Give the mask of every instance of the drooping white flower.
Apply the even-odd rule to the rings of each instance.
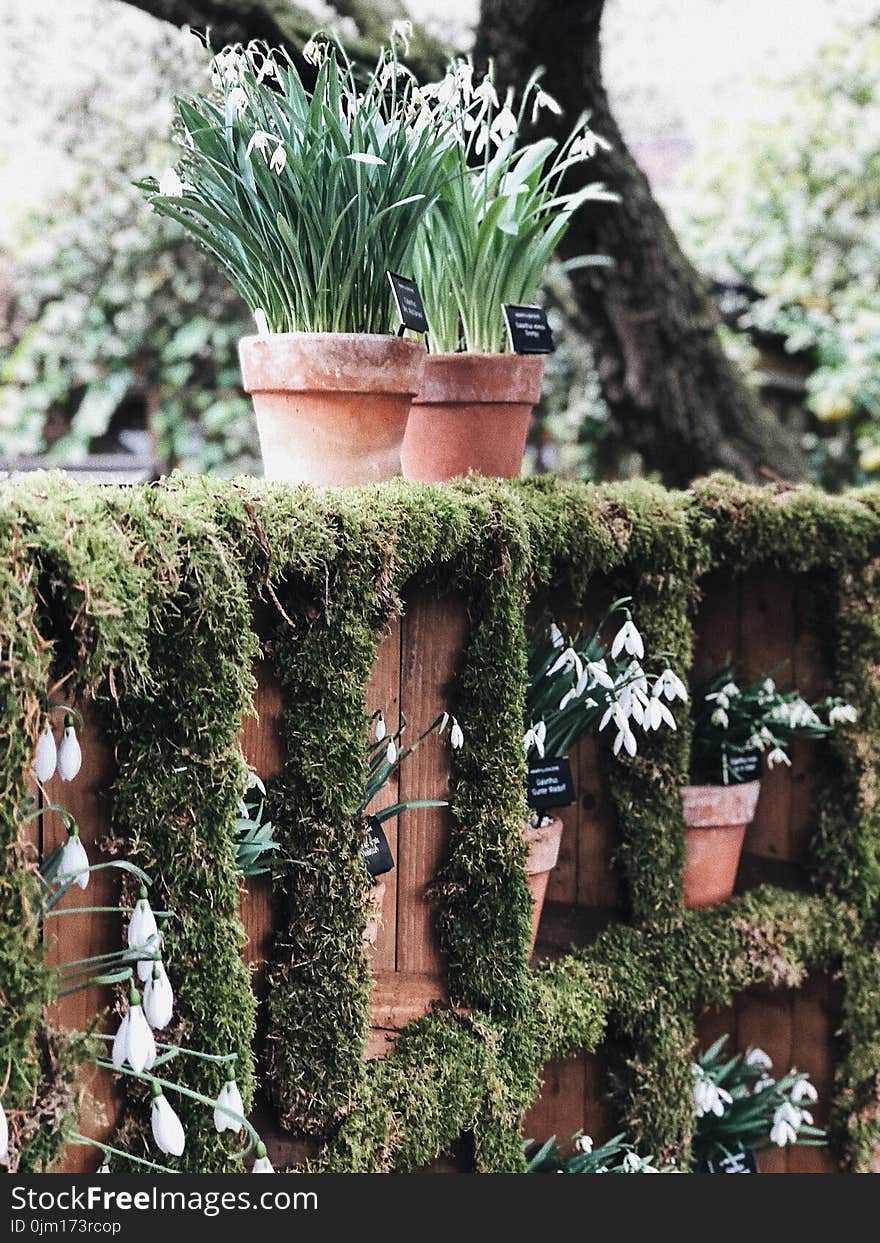
[[[608,671],[606,660],[603,658],[597,661],[587,661],[586,666],[586,670],[590,677],[592,686],[598,685],[608,689],[613,689],[614,682]]]
[[[732,1097],[726,1090],[717,1085],[699,1064],[693,1063],[692,1068],[694,1079],[693,1097],[696,1117],[700,1118],[710,1113],[718,1117],[722,1117],[725,1111],[724,1106],[732,1103]]]
[[[58,875],[58,880],[69,880],[73,877],[73,882],[83,890],[88,886],[90,878],[88,857],[84,847],[79,837],[79,828],[75,823],[69,831],[68,838],[62,853]]]
[[[848,724],[855,723],[858,719],[858,712],[851,704],[839,704],[833,706],[829,712],[829,724],[833,726],[840,724]]]
[[[152,1086],[151,1127],[156,1146],[164,1153],[175,1156],[181,1156],[185,1147],[185,1134],[180,1119],[166,1098],[160,1085],[154,1082]]]
[[[581,1152],[585,1154],[590,1154],[593,1150],[593,1141],[591,1137],[587,1135],[580,1135],[575,1142],[575,1147]]]
[[[797,1104],[803,1101],[814,1103],[818,1100],[818,1094],[816,1089],[807,1077],[796,1081],[791,1090],[791,1100]]]
[[[8,1156],[8,1145],[9,1139],[7,1115],[1,1101],[0,1103],[0,1162],[6,1163]]]
[[[256,1149],[256,1158],[251,1172],[255,1174],[275,1174],[274,1168],[267,1155],[265,1146],[262,1142],[258,1142]]]
[[[412,21],[403,19],[396,19],[392,22],[391,33],[392,39],[399,38],[403,45],[404,51],[404,55],[408,56],[410,52],[410,43],[413,33],[413,25]]]
[[[516,134],[518,128],[516,116],[512,108],[512,91],[509,90],[504,106],[500,109],[493,120],[489,130],[489,137],[497,146],[501,145],[509,138]]]
[[[234,111],[237,117],[242,117],[247,110],[249,104],[249,100],[247,92],[242,86],[236,85],[229,93],[227,99],[227,103],[230,109]]]
[[[767,754],[767,765],[768,769],[772,769],[779,764],[783,764],[790,767],[792,762],[785,750],[781,747],[777,746]]]
[[[155,1061],[157,1053],[154,1037],[143,1011],[137,989],[132,985],[129,995],[129,1007],[120,1024],[113,1042],[111,1057],[114,1067],[119,1071],[126,1063],[138,1074],[151,1067]]]
[[[758,1095],[767,1088],[775,1086],[775,1080],[769,1075],[762,1073],[762,1074],[752,1089],[754,1095]]]
[[[531,119],[533,125],[537,122],[539,114],[542,109],[546,109],[555,115],[562,115],[563,110],[559,103],[548,93],[540,89],[535,93]]]
[[[637,1154],[633,1152],[627,1152],[623,1160],[623,1168],[626,1173],[636,1173],[640,1172],[641,1166],[641,1161]]]
[[[669,709],[660,697],[652,696],[647,706],[645,716],[646,723],[644,728],[656,730],[664,723],[675,732],[677,728],[676,723]]]
[[[741,691],[737,684],[731,681],[731,682],[726,683],[722,689],[722,693],[726,695],[730,699],[736,698],[741,695]]]
[[[397,747],[393,738],[391,738],[388,743],[386,750],[386,759],[387,763],[392,765],[396,762],[398,755]]]
[[[265,153],[271,143],[277,143],[277,137],[272,133],[259,129],[254,132],[247,145],[245,155],[249,158],[254,149],[263,154]]]
[[[615,756],[619,755],[621,749],[625,750],[630,756],[635,756],[637,752],[637,742],[635,736],[627,725],[625,728],[620,729],[615,738],[612,749]]]
[[[110,1174],[110,1169],[108,1164],[106,1161],[97,1169],[96,1174],[101,1175],[105,1175]]]
[[[495,87],[491,77],[487,74],[473,91],[473,100],[481,106],[491,105],[494,109],[499,106],[499,101]]]
[[[644,658],[644,645],[641,635],[632,620],[628,618],[614,638],[611,649],[611,655],[614,660],[624,651],[640,660]]]
[[[523,745],[525,753],[528,754],[533,748],[537,751],[540,758],[544,758],[545,752],[546,724],[543,720],[534,725],[530,726],[523,738]]]
[[[377,714],[374,729],[375,742],[380,742],[385,738],[387,731],[384,716],[381,711]]]
[[[270,168],[275,174],[280,176],[286,165],[287,159],[286,150],[283,143],[279,143],[272,155],[270,162]]]
[[[552,646],[558,649],[564,647],[564,637],[562,631],[556,623],[552,622],[549,628],[548,634]]]
[[[75,732],[72,714],[67,714],[60,744],[57,749],[57,771],[60,778],[66,782],[72,781],[80,771],[82,760],[81,748]]]
[[[745,1066],[756,1067],[763,1070],[768,1070],[772,1069],[772,1061],[767,1053],[758,1046],[749,1050],[744,1059]]]
[[[153,1030],[161,1030],[168,1026],[172,1018],[174,1006],[174,996],[172,987],[164,965],[161,961],[157,960],[152,963],[152,971],[144,986],[143,1001],[144,1014]]]
[[[656,697],[661,695],[669,702],[674,702],[677,698],[686,703],[688,697],[688,692],[683,682],[671,668],[667,668],[659,676],[654,684],[653,693]]]
[[[227,1073],[227,1078],[220,1090],[216,1099],[213,1117],[216,1130],[221,1133],[227,1129],[236,1134],[240,1132],[243,1126],[241,1119],[244,1114],[244,1107],[241,1095],[234,1078],[234,1070],[230,1067]],[[233,1118],[227,1110],[239,1114],[239,1118]]]
[[[47,720],[38,740],[33,761],[33,772],[38,781],[42,783],[50,780],[56,771],[57,759],[57,749],[50,722]]]
[[[567,672],[575,671],[579,678],[583,670],[583,663],[579,654],[573,646],[568,646],[561,653],[547,671],[546,676],[550,677],[563,670]]]
[[[163,171],[158,180],[158,194],[164,197],[179,197],[183,195],[183,185],[180,177],[177,172],[172,166]]]
[[[784,1101],[775,1111],[770,1136],[771,1141],[779,1147],[783,1147],[796,1143],[798,1130],[801,1124],[802,1113],[791,1105],[788,1101]]]
[[[727,728],[729,724],[729,720],[728,715],[724,707],[718,707],[711,713],[711,723],[723,729]]]
[[[141,885],[139,897],[131,916],[127,932],[127,943],[130,949],[144,949],[150,956],[137,962],[137,973],[141,981],[148,981],[152,976],[153,957],[160,941],[157,923],[148,899],[146,887]]]
[[[325,58],[325,47],[322,43],[314,39],[309,39],[302,49],[302,55],[304,60],[315,67],[319,67]]]
[[[460,725],[456,718],[453,717],[450,733],[450,746],[455,750],[460,749],[464,743],[464,735]]]
[[[776,692],[776,686],[775,682],[772,678],[767,677],[762,684],[762,691],[765,696],[773,696]]]

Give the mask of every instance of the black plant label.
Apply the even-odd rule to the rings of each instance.
[[[381,824],[375,817],[371,816],[367,818],[367,829],[364,844],[361,851],[361,856],[371,876],[375,878],[392,870],[395,865],[388,842]]]
[[[392,272],[387,272],[401,323],[404,327],[423,335],[428,332],[428,324],[421,294],[415,281]]]
[[[761,762],[761,753],[757,751],[748,751],[744,753],[733,754],[727,753],[722,754],[720,777],[721,783],[725,785],[737,784],[753,781],[760,778],[762,769]]]
[[[542,308],[535,306],[504,304],[503,309],[512,350],[519,354],[549,354],[555,352],[555,344],[546,313]]]
[[[758,1173],[754,1154],[748,1151],[732,1153],[706,1160],[699,1165],[698,1172],[709,1174],[754,1174]]]
[[[575,802],[575,792],[570,763],[567,757],[549,758],[529,764],[527,786],[528,805],[532,808],[538,810],[568,806]]]

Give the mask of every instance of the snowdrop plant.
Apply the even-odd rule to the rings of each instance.
[[[439,352],[503,352],[509,348],[502,310],[504,303],[533,303],[547,264],[567,229],[572,216],[586,201],[616,201],[617,197],[595,181],[576,190],[564,189],[565,175],[607,143],[589,129],[586,114],[580,117],[563,143],[550,138],[524,144],[521,133],[545,111],[559,116],[562,110],[534,73],[516,102],[512,91],[499,92],[492,65],[478,82],[471,60],[454,60],[443,80],[410,92],[416,128],[448,130],[451,117],[453,139],[446,157],[446,178],[434,209],[422,219],[415,259],[415,272],[427,313],[430,349]]]
[[[141,183],[156,211],[177,221],[209,254],[271,331],[386,333],[395,327],[387,270],[410,273],[417,226],[438,195],[444,179],[448,127],[441,116],[430,124],[415,124],[419,110],[413,79],[397,62],[396,43],[383,50],[366,84],[339,44],[324,36],[311,40],[304,55],[316,68],[314,82],[304,80],[289,53],[256,42],[224,48],[212,61],[213,93],[191,100],[177,99],[177,137],[180,153],[177,167]]]
[[[757,753],[764,756],[769,770],[780,764],[790,765],[789,746],[794,738],[824,739],[837,728],[857,721],[856,710],[839,697],[828,697],[811,705],[795,690],[781,691],[772,677],[765,675],[746,686],[741,685],[732,666],[728,664],[719,672],[692,688],[692,719],[691,776],[694,781],[707,784],[730,784],[740,779],[733,757]]]
[[[272,861],[279,849],[279,843],[274,840],[272,821],[264,821],[264,804],[266,792],[263,782],[253,770],[247,766],[247,787],[244,796],[239,804],[239,813],[234,823],[236,855],[236,867],[243,877],[247,878],[267,874],[271,869]]]
[[[637,729],[645,735],[662,728],[677,729],[672,707],[677,700],[687,701],[687,690],[678,675],[669,667],[660,667],[655,674],[648,671],[644,643],[630,611],[628,598],[616,601],[595,631],[587,636],[577,635],[567,641],[555,625],[531,642],[529,653],[528,680],[523,747],[530,759],[563,758],[581,737],[611,728],[613,754],[636,755],[638,748]],[[608,622],[617,617],[623,618],[609,644],[601,637]]]
[[[591,1137],[579,1133],[571,1138],[570,1151],[566,1154],[559,1148],[554,1135],[541,1146],[535,1146],[530,1156],[528,1150],[534,1141],[526,1141],[528,1173],[596,1174],[651,1174],[671,1172],[668,1167],[661,1168],[656,1165],[653,1156],[641,1156],[621,1133],[599,1146],[594,1146]]]
[[[82,723],[81,714],[74,708],[65,704],[50,704],[48,714],[36,745],[32,767],[33,774],[42,785],[57,774],[62,781],[70,782],[78,775],[82,762],[81,746],[76,734],[75,719]],[[65,716],[60,743],[56,744],[51,721],[51,713],[63,709]]]
[[[815,1126],[809,1106],[817,1101],[817,1092],[807,1075],[792,1069],[778,1080],[772,1076],[772,1061],[762,1049],[754,1049],[727,1058],[723,1050],[728,1036],[723,1036],[708,1048],[693,1065],[695,1129],[693,1147],[695,1158],[700,1163],[746,1151],[756,1153],[775,1146],[782,1147],[793,1145],[822,1146],[826,1143],[825,1131]]]
[[[456,718],[445,712],[440,714],[412,744],[404,745],[403,738],[407,725],[403,715],[397,731],[390,736],[383,712],[378,709],[371,718],[372,734],[367,753],[367,774],[363,798],[356,813],[360,819],[368,815],[381,823],[409,809],[447,806],[446,800],[403,800],[385,808],[371,810],[371,805],[392,777],[428,736],[434,733],[442,736],[449,727],[449,744],[455,751],[464,744],[464,734]]]

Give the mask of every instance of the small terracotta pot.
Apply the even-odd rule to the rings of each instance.
[[[401,474],[400,452],[412,398],[419,390],[427,352],[421,342],[382,335],[282,333],[241,338],[238,346],[244,389],[252,395],[266,478],[324,486],[341,486],[377,482]]]
[[[558,860],[563,829],[562,820],[556,817],[547,826],[535,827],[526,824],[523,829],[523,837],[528,849],[526,872],[533,904],[532,927],[529,956],[534,950],[550,874]]]
[[[384,898],[386,890],[386,885],[384,881],[379,881],[371,887],[367,896],[367,920],[363,935],[364,946],[368,949],[374,947],[382,922],[382,915]]]
[[[693,909],[717,905],[732,896],[747,826],[754,817],[760,791],[760,780],[730,785],[688,786],[683,791],[684,817],[686,826],[686,853],[684,875],[684,906]]]
[[[404,477],[411,481],[440,482],[462,475],[472,469],[486,476],[512,478],[520,473],[533,408],[540,399],[545,357],[537,355],[459,353],[428,355],[421,389],[414,401],[403,444],[402,461]]]

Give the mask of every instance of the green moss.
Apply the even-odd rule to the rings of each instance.
[[[282,917],[271,964],[263,1079],[285,1125],[320,1138],[319,1167],[332,1170],[415,1170],[469,1134],[478,1169],[522,1169],[520,1126],[547,1060],[602,1046],[612,1058],[619,1112],[655,1154],[687,1164],[692,1121],[690,1062],[695,1014],[757,984],[796,988],[810,969],[841,969],[845,985],[834,1130],[855,1169],[868,1168],[880,1129],[877,929],[880,841],[875,783],[880,748],[878,587],[880,491],[833,498],[809,489],[754,489],[715,475],[684,495],[643,483],[595,487],[548,478],[509,483],[472,479],[445,486],[392,484],[337,492],[181,477],[144,489],[89,488],[42,476],[5,490],[0,504],[2,788],[9,867],[0,882],[0,986],[13,1003],[0,1035],[0,1055],[14,1068],[4,1100],[13,1110],[35,1098],[53,1102],[52,1120],[26,1139],[21,1165],[33,1169],[52,1160],[70,1127],[70,1079],[76,1056],[48,1058],[43,1013],[54,984],[41,959],[32,876],[14,829],[47,680],[70,674],[72,688],[95,698],[118,751],[113,816],[134,857],[157,875],[159,899],[175,911],[165,949],[180,1004],[175,1036],[215,1052],[239,1052],[238,1080],[250,1095],[254,1005],[242,964],[231,829],[241,776],[236,739],[251,696],[258,629],[282,684],[284,765],[268,799],[277,836],[292,861],[278,896]],[[687,773],[688,731],[654,736],[636,759],[606,769],[619,823],[628,919],[585,949],[532,973],[526,961],[530,919],[521,834],[524,764],[521,741],[528,602],[539,595],[589,602],[591,592],[634,595],[642,632],[678,668],[688,667],[702,576],[710,570],[734,573],[765,563],[822,576],[822,625],[838,688],[860,707],[860,723],[841,737],[822,773],[819,827],[812,847],[813,895],[762,889],[714,911],[685,913],[680,905],[684,831],[679,792]],[[365,1062],[370,972],[362,947],[366,882],[353,815],[362,785],[366,730],[364,692],[379,640],[414,583],[463,598],[472,623],[449,703],[463,725],[467,744],[453,757],[451,849],[434,889],[452,1000],[471,1014],[440,1011],[406,1028],[390,1057]],[[214,1135],[202,1109],[180,1106],[190,1139],[182,1169],[236,1169],[232,1143]],[[144,1096],[136,1089],[120,1136],[135,1154],[146,1151]],[[185,1082],[213,1097],[220,1083],[206,1064],[179,1064]]]

